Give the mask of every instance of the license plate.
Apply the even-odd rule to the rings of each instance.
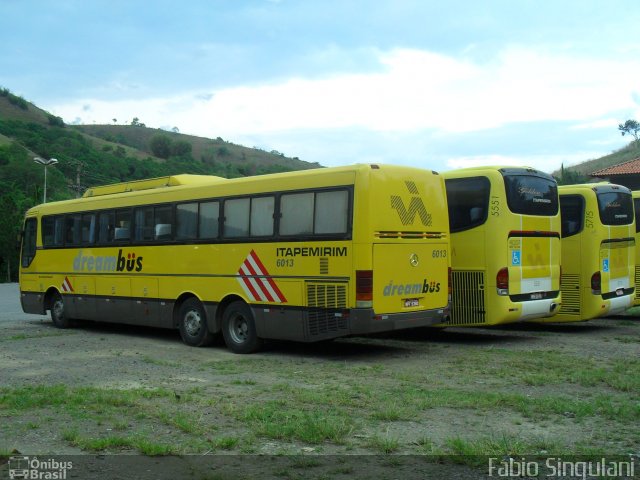
[[[539,300],[543,298],[543,294],[541,293],[532,293],[530,298],[533,300]]]
[[[404,307],[418,307],[419,305],[419,299],[405,299],[404,302]]]
[[[617,296],[621,296],[624,295],[624,290],[622,289],[617,289],[616,292],[615,292]]]

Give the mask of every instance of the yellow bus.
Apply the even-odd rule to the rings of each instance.
[[[452,252],[452,299],[450,320],[439,326],[469,326],[492,325],[546,317],[556,314],[561,303],[560,282],[560,220],[557,184],[551,175],[529,168],[511,167],[476,167],[444,172],[449,212]]]
[[[632,195],[634,208],[636,233],[635,236],[635,259],[636,263],[635,268],[635,295],[633,305],[640,305],[640,263],[640,242],[640,191],[632,191]]]
[[[580,321],[622,312],[631,306],[634,293],[635,247],[635,224],[632,198],[630,190],[623,186],[605,183],[569,185],[559,187],[562,222],[562,286],[563,304],[558,316],[551,321]]]
[[[440,323],[448,314],[450,244],[443,177],[432,171],[389,165],[358,165],[233,179],[205,176],[182,175],[91,188],[79,199],[38,205],[26,213],[21,256],[20,286],[22,307],[26,313],[50,314],[55,326],[66,328],[74,318],[179,329],[183,342],[195,346],[207,345],[220,331],[229,350],[238,353],[255,352],[266,338],[308,342]]]

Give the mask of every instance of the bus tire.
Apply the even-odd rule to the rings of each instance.
[[[50,308],[50,313],[51,319],[55,327],[62,329],[68,328],[72,326],[71,321],[66,315],[65,310],[64,301],[60,293],[56,291],[51,297]]]
[[[222,331],[225,343],[228,349],[237,354],[244,354],[253,353],[259,350],[262,345],[262,340],[258,337],[254,318],[250,308],[247,304],[241,301],[235,301],[228,305],[224,311],[222,322]]]
[[[201,347],[211,344],[213,340],[213,334],[208,330],[206,314],[201,302],[197,299],[192,297],[184,301],[179,308],[179,328],[181,337],[184,343],[190,346]]]

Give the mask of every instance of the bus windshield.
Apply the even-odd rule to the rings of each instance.
[[[598,193],[597,197],[600,217],[602,224],[607,225],[627,225],[633,222],[634,217],[634,213],[631,194],[620,192],[611,191]]]
[[[558,210],[558,202],[557,185],[555,181],[537,175],[515,174],[504,175],[505,185],[509,209],[514,213],[520,214],[544,216],[552,216],[557,214]]]

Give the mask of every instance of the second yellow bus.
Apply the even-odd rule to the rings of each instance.
[[[547,317],[556,314],[561,303],[560,282],[560,222],[558,194],[556,181],[550,175],[530,168],[510,167],[479,167],[444,172],[449,213],[452,248],[452,304],[450,321],[439,326],[469,326],[492,325]]]

